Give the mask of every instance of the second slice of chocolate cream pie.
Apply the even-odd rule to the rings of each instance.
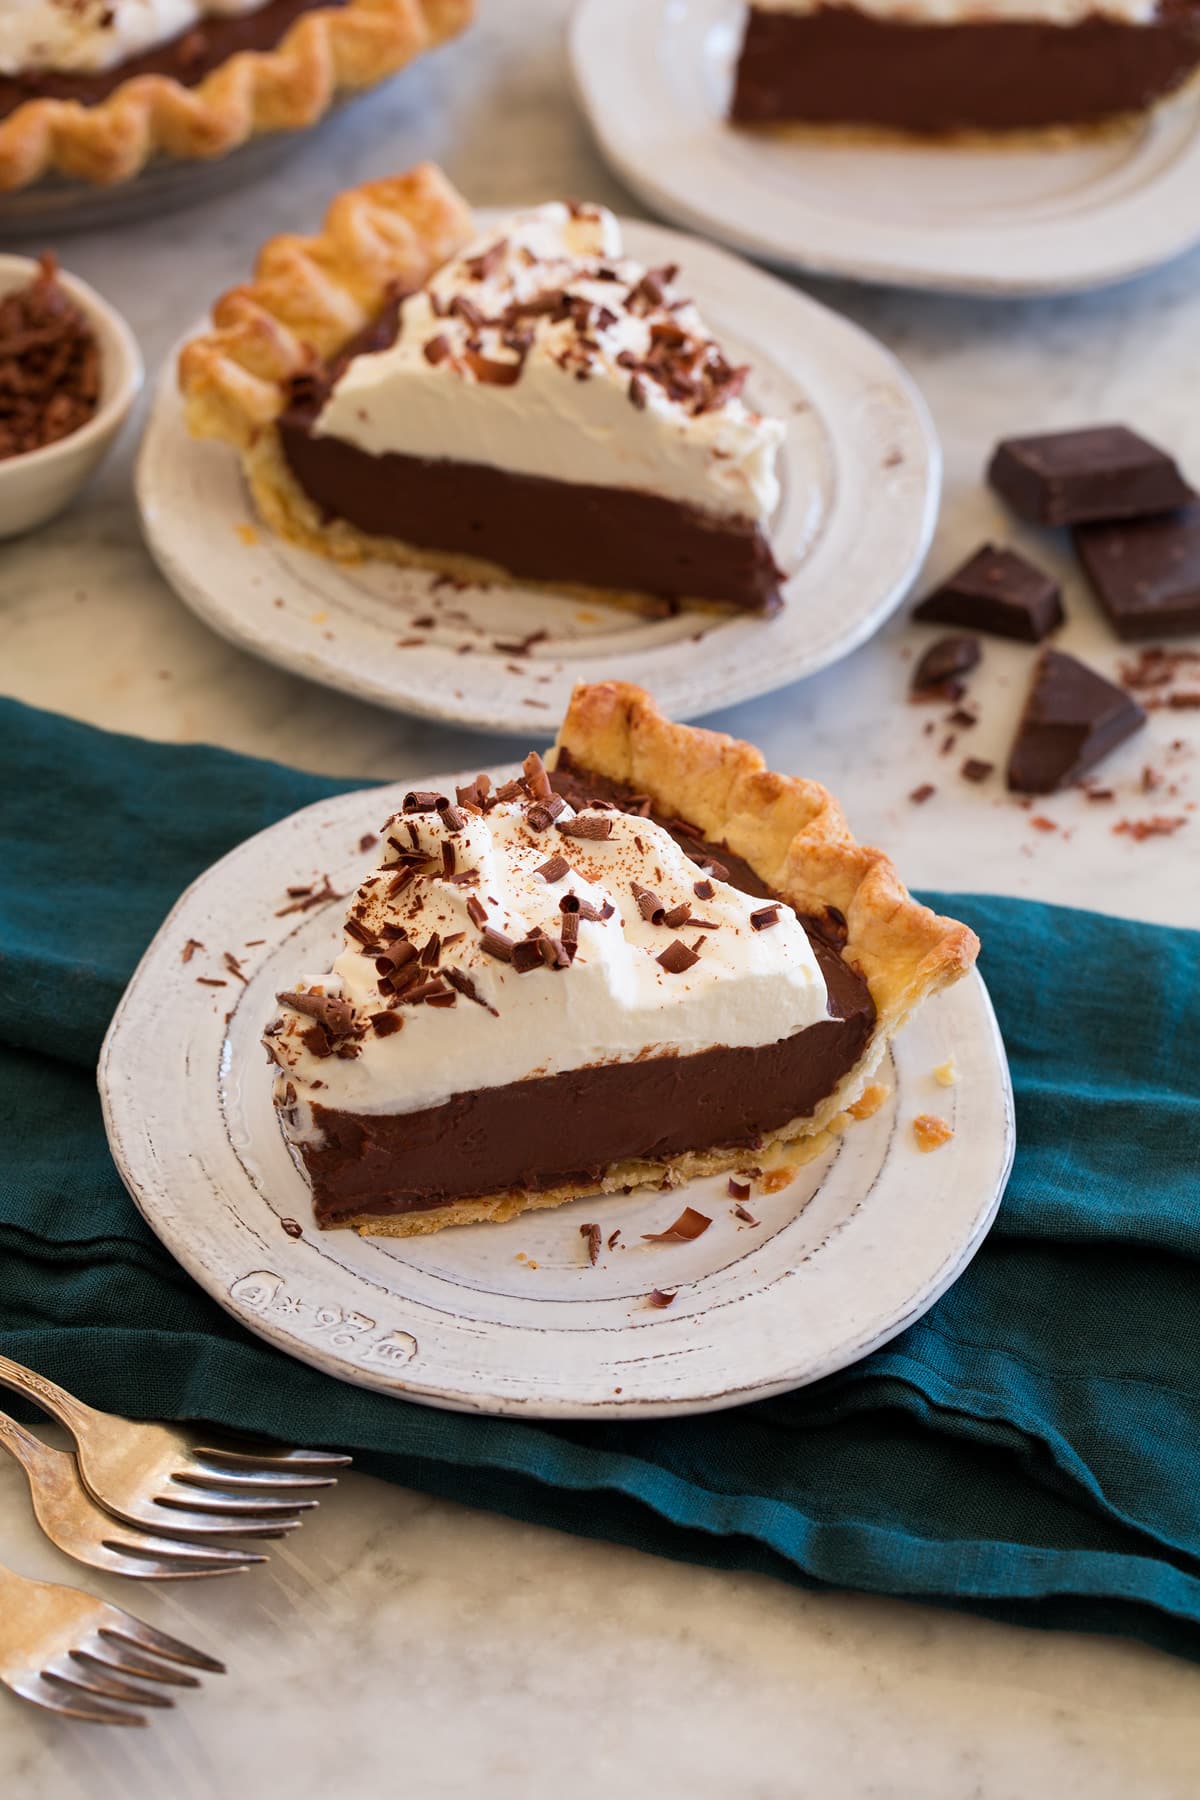
[[[340,195],[317,238],[276,240],[263,250],[255,281],[218,301],[212,331],[184,348],[181,375],[192,432],[236,444],[262,516],[282,535],[338,560],[374,559],[431,568],[465,580],[541,585],[573,597],[622,601],[648,611],[683,604],[768,613],[779,605],[781,577],[770,548],[768,524],[780,498],[776,461],[786,427],[754,411],[742,395],[747,377],[711,336],[674,267],[649,270],[624,255],[618,221],[602,207],[552,201],[477,234],[466,206],[437,170],[427,167]]]
[[[453,794],[413,792],[383,828],[384,858],[351,901],[342,950],[328,974],[279,995],[282,1010],[266,1032],[281,1126],[308,1172],[318,1224],[402,1236],[559,1205],[577,1197],[736,1169],[752,1154],[814,1136],[863,1094],[894,1034],[919,1002],[969,972],[979,947],[969,928],[914,901],[884,853],[856,844],[835,801],[818,783],[768,772],[754,747],[717,733],[669,723],[640,688],[606,682],[577,688],[548,764],[531,754],[520,777],[496,788],[484,776]]]

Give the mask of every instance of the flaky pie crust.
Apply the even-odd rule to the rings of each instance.
[[[876,1025],[864,1054],[817,1110],[770,1133],[763,1150],[779,1154],[829,1129],[869,1085],[892,1038],[921,1001],[967,975],[978,956],[979,940],[966,925],[937,914],[911,897],[886,853],[857,843],[835,798],[816,781],[770,772],[756,747],[721,733],[670,722],[645,690],[624,682],[577,685],[548,766],[564,748],[579,766],[649,796],[657,813],[687,819],[711,842],[723,845],[750,864],[769,888],[802,915],[827,919],[831,911],[845,920],[844,959],[864,976],[876,1009]],[[415,1236],[453,1225],[507,1219],[524,1210],[555,1206],[579,1197],[577,1189],[514,1191],[467,1200],[413,1214],[382,1217],[363,1214],[336,1222],[370,1235]],[[712,1149],[661,1161],[612,1165],[592,1191],[608,1192],[666,1181],[673,1184],[747,1165],[747,1151]]]
[[[258,134],[309,127],[326,112],[339,92],[369,88],[464,28],[474,15],[475,0],[349,0],[340,8],[320,8],[297,19],[274,49],[237,52],[192,88],[160,73],[132,77],[96,105],[50,98],[31,98],[0,122],[0,192],[24,188],[52,172],[99,185],[113,185],[135,177],[156,153],[184,159],[218,159]]]
[[[472,238],[473,221],[469,206],[436,165],[424,163],[406,172],[343,191],[332,201],[319,232],[313,236],[281,235],[267,241],[259,255],[252,280],[227,292],[212,306],[212,329],[184,345],[177,368],[191,435],[225,441],[250,458],[247,472],[253,477],[253,451],[272,445],[281,465],[273,424],[287,403],[289,381],[335,355],[380,312],[394,288],[416,288]]]

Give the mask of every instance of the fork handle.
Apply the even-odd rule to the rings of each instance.
[[[41,1477],[47,1481],[57,1480],[65,1454],[47,1445],[6,1414],[0,1411],[0,1445],[7,1449],[31,1477]]]
[[[0,1354],[0,1385],[32,1400],[74,1435],[94,1416],[91,1409],[48,1379]]]

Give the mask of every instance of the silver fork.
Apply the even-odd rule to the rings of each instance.
[[[132,1422],[90,1407],[45,1378],[0,1355],[0,1383],[29,1398],[63,1424],[75,1441],[79,1473],[87,1490],[103,1509],[121,1520],[159,1532],[191,1538],[219,1534],[246,1536],[275,1535],[300,1523],[298,1514],[319,1504],[309,1491],[336,1485],[332,1470],[346,1466],[352,1459],[336,1453],[274,1447],[234,1449],[206,1445],[199,1434],[181,1426]]]
[[[172,1697],[141,1685],[146,1682],[192,1688],[200,1684],[189,1668],[223,1674],[223,1664],[91,1595],[75,1588],[23,1578],[0,1565],[0,1682],[21,1698],[55,1713],[99,1723],[142,1727],[147,1720],[131,1706],[168,1707],[174,1704]]]
[[[171,1540],[118,1522],[100,1508],[83,1487],[73,1456],[48,1446],[0,1410],[0,1443],[16,1458],[28,1477],[35,1516],[45,1536],[76,1561],[113,1573],[145,1579],[197,1578],[235,1573],[268,1559],[263,1554]]]

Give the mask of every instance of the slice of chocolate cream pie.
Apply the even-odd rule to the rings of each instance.
[[[411,792],[383,829],[384,859],[355,894],[332,972],[279,995],[282,1011],[266,1031],[281,1126],[309,1174],[318,1224],[395,1236],[559,1205],[580,1196],[735,1169],[752,1153],[814,1135],[862,1094],[894,1033],[918,1002],[968,972],[979,948],[971,930],[913,901],[886,855],[855,843],[833,798],[815,782],[769,773],[756,749],[720,734],[668,723],[640,688],[608,682],[578,688],[547,766],[533,753],[520,776],[495,787],[484,775],[452,794]]]
[[[469,581],[515,582],[657,610],[684,603],[767,613],[779,605],[781,581],[767,533],[780,493],[776,464],[785,426],[754,411],[742,395],[749,370],[732,362],[711,335],[672,266],[649,270],[623,254],[620,225],[604,207],[552,201],[476,234],[465,206],[435,169],[342,194],[319,238],[277,240],[263,252],[256,281],[217,303],[214,331],[186,346],[180,368],[192,432],[237,444],[259,509],[277,531],[311,549],[342,560],[380,559],[430,568]]]

